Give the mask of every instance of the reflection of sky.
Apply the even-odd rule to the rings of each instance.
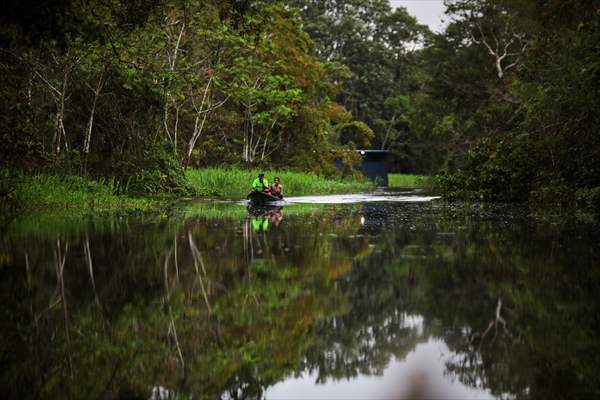
[[[428,341],[417,345],[403,360],[392,360],[384,372],[382,376],[371,376],[361,375],[351,380],[329,381],[324,384],[316,384],[316,375],[304,374],[298,378],[291,378],[268,389],[265,394],[265,398],[269,400],[286,399],[338,399],[342,400],[361,399],[375,399],[380,400],[413,397],[442,399],[490,399],[495,398],[487,391],[467,387],[459,382],[444,375],[444,363],[455,356],[442,341],[430,339]]]

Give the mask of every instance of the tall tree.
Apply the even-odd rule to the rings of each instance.
[[[369,125],[374,131],[376,136],[373,145],[380,148],[389,148],[398,135],[391,135],[391,131],[400,132],[401,128],[396,126],[405,110],[392,99],[409,94],[412,80],[411,71],[410,51],[422,44],[429,31],[425,26],[419,25],[414,17],[410,16],[404,8],[392,9],[387,0],[319,1],[297,0],[290,3],[300,10],[303,21],[303,27],[316,42],[317,53],[322,60],[346,65],[352,73],[351,77],[343,86],[337,100],[349,110],[355,118]]]

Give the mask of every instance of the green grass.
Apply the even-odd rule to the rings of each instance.
[[[406,188],[423,187],[427,186],[430,177],[425,175],[399,174],[388,174],[388,187],[393,188]]]
[[[17,209],[66,209],[70,208],[100,211],[105,210],[146,210],[154,208],[161,204],[159,200],[144,198],[134,198],[121,194],[124,190],[115,179],[107,179],[98,181],[83,177],[75,176],[49,175],[29,175],[20,173],[12,174],[5,170],[0,172],[0,187],[2,194],[2,202]]]
[[[136,197],[126,196],[127,188],[120,184],[118,180],[109,178],[99,180],[69,175],[38,174],[33,175],[1,169],[0,174],[0,206],[22,211],[28,210],[68,209],[86,211],[149,211],[158,209],[175,198],[162,196],[144,197]],[[203,197],[210,196],[233,199],[243,199],[249,193],[251,184],[258,174],[258,170],[212,168],[200,170],[187,170],[186,178],[193,190],[195,196]],[[375,185],[367,179],[336,179],[320,177],[311,173],[303,173],[284,171],[264,171],[270,184],[275,176],[280,176],[284,187],[284,193],[287,197],[314,194],[331,194],[371,191]]]
[[[200,170],[187,170],[186,175],[197,196],[217,196],[223,198],[237,199],[244,198],[250,192],[251,184],[258,174],[259,170],[250,170],[215,168],[209,168]],[[352,193],[368,191],[374,189],[374,184],[370,180],[324,178],[311,173],[302,173],[286,171],[266,170],[265,176],[271,185],[275,176],[279,176],[284,189],[284,195],[288,197],[306,195]]]

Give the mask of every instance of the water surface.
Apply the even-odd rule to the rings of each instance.
[[[564,218],[540,212],[535,217],[521,207],[448,206],[431,201],[425,194],[403,192],[330,198],[286,199],[285,206],[249,213],[243,205],[189,202],[161,213],[130,215],[35,214],[16,218],[2,230],[0,249],[2,323],[0,387],[6,398],[228,398],[306,399],[485,398],[578,398],[599,396],[599,305],[600,279],[598,222],[591,216]]]

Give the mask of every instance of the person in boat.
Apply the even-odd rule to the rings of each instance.
[[[274,196],[278,197],[279,199],[283,199],[283,188],[281,184],[280,179],[277,175],[274,179],[274,183],[271,187],[271,189],[270,193]]]
[[[257,192],[257,191],[261,192],[270,193],[270,187],[267,180],[265,179],[264,175],[265,174],[261,172],[258,176],[252,183],[252,192]]]

